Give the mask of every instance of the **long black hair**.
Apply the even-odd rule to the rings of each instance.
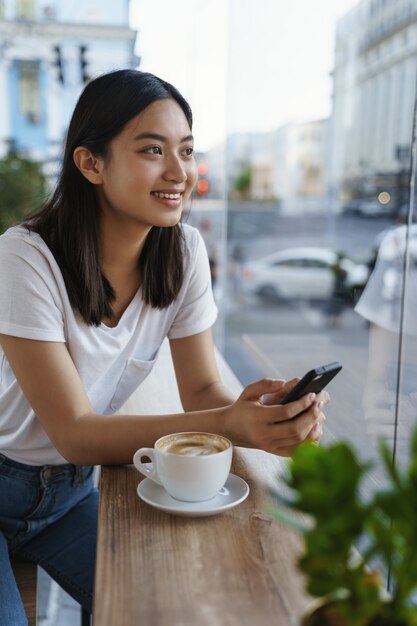
[[[101,271],[99,241],[100,206],[94,185],[83,176],[74,163],[73,152],[79,146],[87,147],[95,156],[106,157],[111,140],[119,134],[130,120],[155,101],[170,98],[175,100],[182,109],[191,128],[192,124],[192,113],[189,105],[175,87],[152,74],[133,70],[119,70],[98,77],[86,86],[77,103],[68,129],[61,171],[55,190],[40,212],[28,219],[25,223],[28,229],[39,233],[52,252],[61,270],[72,306],[77,309],[86,323],[98,326],[102,320],[112,316],[112,304],[115,294],[109,282]],[[167,307],[177,296],[183,282],[183,231],[180,223],[172,227],[153,227],[147,236],[139,261],[142,277],[142,292],[145,302],[157,308]]]

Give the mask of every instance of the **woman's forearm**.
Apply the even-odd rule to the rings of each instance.
[[[89,414],[79,417],[76,422],[62,440],[54,442],[61,454],[71,463],[79,465],[111,464],[127,464],[132,463],[132,459],[136,450],[141,447],[152,447],[157,439],[162,436],[174,432],[195,431],[214,432],[226,436],[230,435],[226,430],[224,408],[214,408],[212,409],[165,415],[107,415]],[[222,396],[218,394],[219,403]]]
[[[191,397],[183,401],[184,411],[199,411],[213,408],[217,408],[227,406],[233,403],[236,399],[236,395],[231,392],[222,382],[215,382],[202,389]]]

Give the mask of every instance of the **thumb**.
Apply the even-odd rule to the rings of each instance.
[[[248,400],[256,400],[265,394],[270,394],[275,392],[279,390],[282,386],[284,382],[283,380],[275,379],[262,379],[246,386],[241,395],[241,399]]]

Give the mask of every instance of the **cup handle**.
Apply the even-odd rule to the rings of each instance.
[[[161,483],[157,475],[155,467],[154,452],[154,448],[142,448],[137,450],[133,458],[133,463],[138,471],[158,484],[161,485]],[[152,463],[152,469],[147,466],[149,465],[142,462],[142,458],[146,456],[150,458]]]

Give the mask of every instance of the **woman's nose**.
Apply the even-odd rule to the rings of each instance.
[[[187,178],[185,167],[180,158],[173,156],[166,161],[166,167],[164,175],[165,179],[178,182],[184,182]]]

